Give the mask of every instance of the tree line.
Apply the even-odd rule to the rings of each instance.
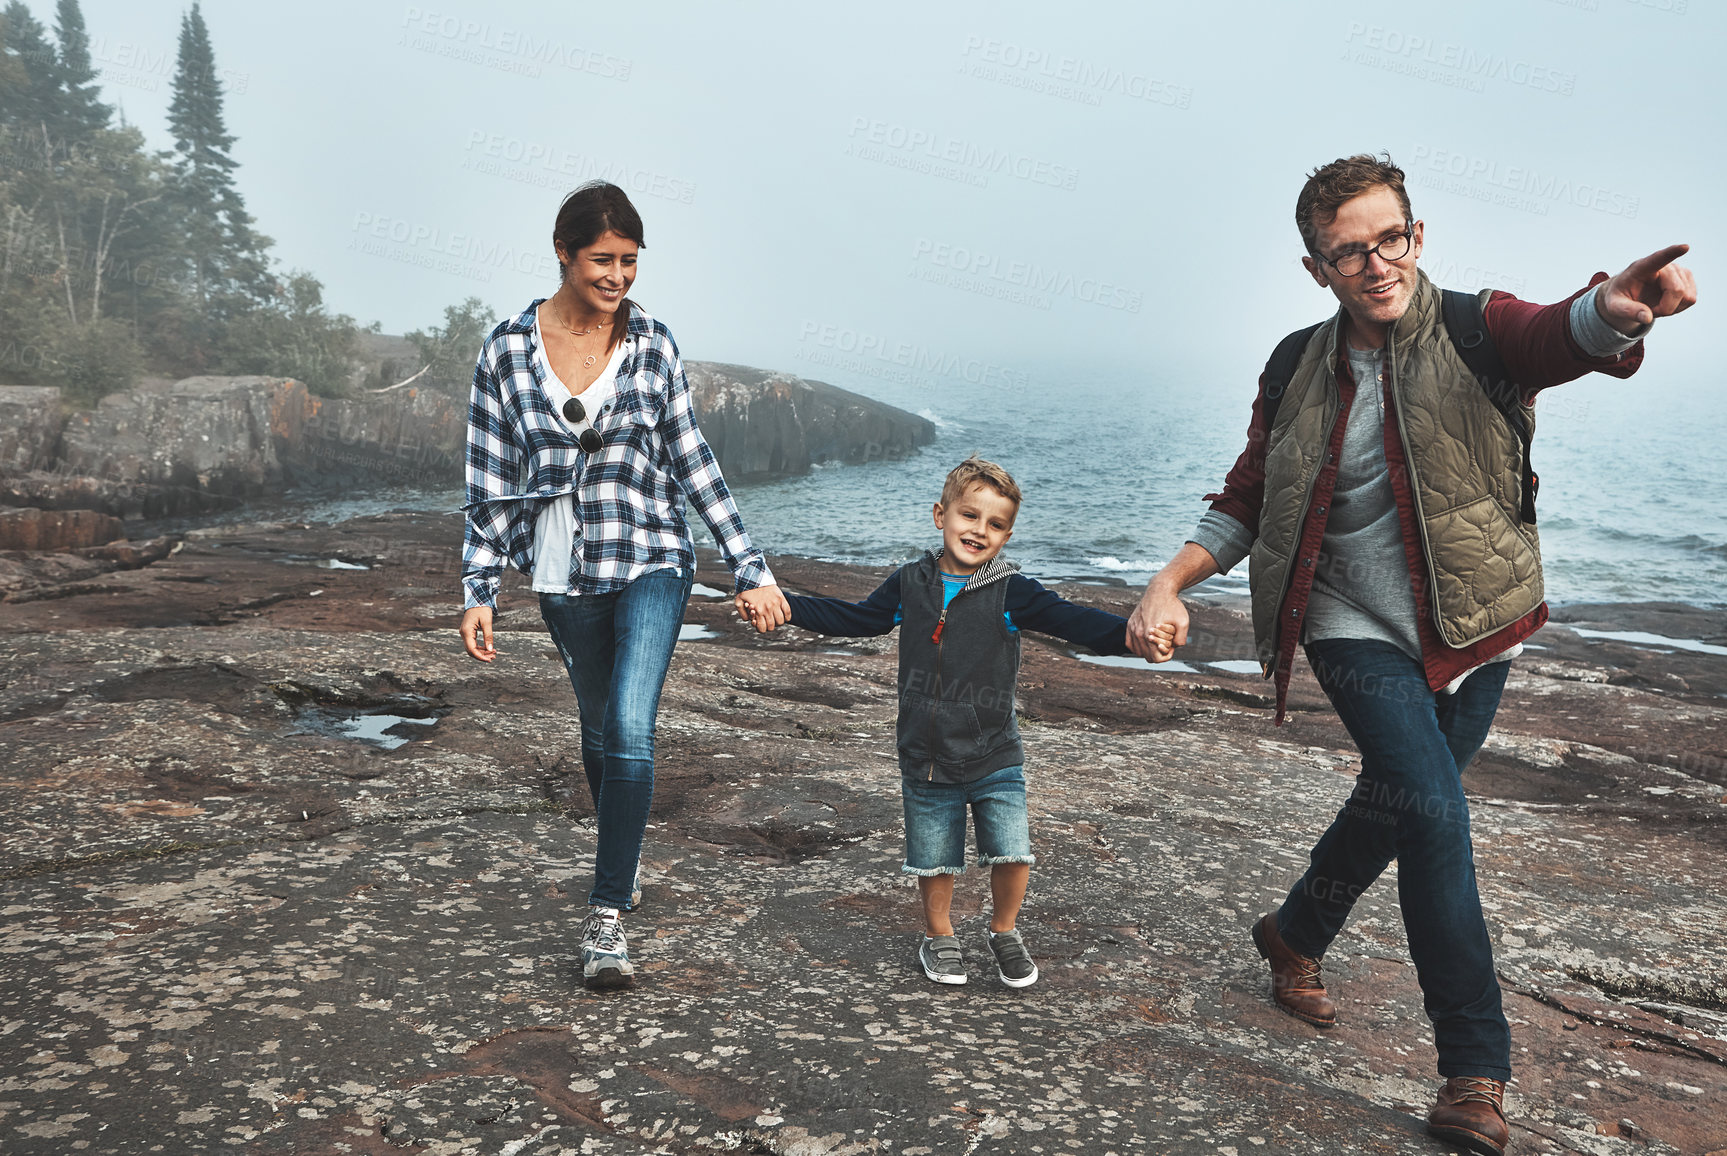
[[[0,383],[58,385],[71,401],[88,405],[144,375],[263,374],[295,377],[321,396],[341,396],[354,388],[361,328],[352,317],[325,308],[322,283],[307,270],[279,272],[237,186],[232,136],[225,127],[223,85],[207,25],[196,1],[181,19],[168,120],[173,149],[151,151],[139,130],[102,99],[79,0],[58,0],[51,34],[21,0],[10,0],[0,12]],[[427,370],[415,384],[465,391],[475,352],[490,322],[482,302],[471,299],[445,310],[444,324],[408,334]],[[359,388],[381,388],[390,382],[368,381]]]

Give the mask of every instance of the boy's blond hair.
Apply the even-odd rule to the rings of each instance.
[[[941,503],[945,507],[960,499],[975,483],[987,485],[1015,505],[1016,511],[1022,500],[1021,490],[1011,475],[999,464],[982,459],[973,454],[957,466],[947,475],[941,494]]]

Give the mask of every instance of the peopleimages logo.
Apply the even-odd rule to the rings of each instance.
[[[635,194],[652,196],[687,204],[694,202],[695,183],[618,161],[608,161],[553,145],[475,128],[468,132],[463,169],[543,187],[563,187],[572,183],[598,179],[609,181]]]
[[[967,37],[962,52],[961,74],[1096,106],[1104,95],[1114,95],[1151,104],[1186,110],[1192,105],[1192,88],[1146,75],[996,39],[976,36]]]
[[[1588,182],[1574,181],[1526,166],[1502,165],[1495,160],[1422,145],[1414,148],[1411,168],[1422,180],[1423,185],[1482,199],[1497,199],[1478,195],[1485,190],[1502,191],[1508,195],[1505,204],[1545,215],[1548,203],[1558,202],[1626,218],[1636,218],[1640,207],[1640,198]],[[1477,189],[1450,187],[1457,182],[1465,182],[1482,187]],[[1520,204],[1519,198],[1532,198],[1533,205]]]
[[[628,81],[633,62],[533,32],[408,6],[402,24],[404,32],[399,43],[419,51],[538,77],[540,65],[549,64],[609,79]]]
[[[161,45],[148,45],[94,36],[89,45],[91,60],[96,66],[104,82],[151,91],[157,91],[178,69],[177,52]],[[249,74],[226,68],[218,68],[213,75],[227,95],[245,95],[249,86]]]
[[[1485,288],[1499,289],[1520,296],[1527,290],[1527,278],[1488,267],[1466,262],[1459,262],[1453,258],[1436,258],[1424,262],[1423,267],[1432,281],[1441,286],[1475,292]]]
[[[1485,91],[1485,82],[1496,80],[1558,95],[1572,96],[1576,85],[1576,74],[1464,45],[1382,26],[1351,22],[1346,36],[1345,61],[1476,91]]]
[[[993,254],[922,238],[915,242],[911,276],[930,282],[1049,310],[1052,297],[1069,297],[1075,301],[1138,314],[1143,302],[1143,293],[1096,278],[1078,276],[1058,269],[1050,269],[1022,260],[1007,260]]]
[[[441,228],[402,218],[361,211],[356,213],[348,249],[456,275],[489,282],[493,270],[499,269],[550,279],[557,277],[556,256],[540,247],[519,249],[462,232],[447,232]]]
[[[805,320],[801,326],[799,360],[909,384],[931,384],[931,376],[945,376],[977,385],[1023,387],[1029,384],[1028,373],[978,359],[929,349],[923,345],[830,323]]]
[[[859,116],[852,118],[849,135],[855,143],[846,150],[848,155],[986,187],[989,176],[998,175],[1070,191],[1077,187],[1078,170],[1003,148],[989,147],[925,129]]]

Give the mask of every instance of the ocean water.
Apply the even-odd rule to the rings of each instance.
[[[1253,386],[1233,391],[1101,379],[1050,389],[988,387],[944,380],[940,390],[834,381],[928,416],[938,427],[936,444],[904,461],[819,469],[810,476],[734,487],[751,533],[770,551],[884,564],[904,560],[939,542],[930,513],[946,471],[973,450],[1002,463],[1018,479],[1026,496],[1007,553],[1038,578],[1113,578],[1140,585],[1182,545],[1244,444]],[[1714,397],[1666,397],[1658,405],[1636,380],[1584,380],[1547,391],[1538,402],[1533,460],[1541,479],[1538,513],[1549,601],[1671,601],[1717,606],[1727,598],[1727,406]],[[1207,585],[1221,592],[1246,592],[1246,562]]]
[[[940,541],[930,514],[947,470],[974,450],[1005,465],[1026,494],[1007,554],[1039,579],[1105,579],[1140,585],[1182,544],[1244,443],[1252,390],[1094,378],[1054,387],[984,385],[955,380],[906,384],[823,372],[823,378],[930,418],[937,427],[936,443],[903,460],[821,466],[805,477],[732,484],[750,534],[767,552],[882,565],[909,560]],[[1628,382],[1587,379],[1548,391],[1537,404],[1538,430],[1532,457],[1542,480],[1538,509],[1549,601],[1674,601],[1706,606],[1727,602],[1727,405],[1701,392],[1655,396],[1635,377]],[[246,518],[285,516],[331,521],[391,508],[447,510],[460,506],[460,493],[392,490],[337,501],[318,495],[288,495],[286,501],[244,512]],[[1206,586],[1219,593],[1246,593],[1246,563]],[[712,542],[697,523],[698,546]]]

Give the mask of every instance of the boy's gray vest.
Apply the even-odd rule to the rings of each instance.
[[[1443,324],[1440,293],[1422,273],[1408,311],[1392,326],[1383,357],[1407,463],[1435,624],[1444,643],[1461,649],[1518,621],[1543,602],[1544,589],[1536,525],[1521,521],[1520,441],[1458,353]],[[1342,400],[1335,379],[1341,313],[1315,331],[1302,354],[1268,433],[1260,523],[1250,557],[1252,609],[1258,655],[1270,668],[1278,662],[1279,610],[1289,587],[1295,552]],[[1372,404],[1369,382],[1358,391],[1355,404]],[[1533,431],[1534,409],[1524,405],[1524,417]]]
[[[943,590],[937,554],[930,553],[902,569],[897,742],[901,771],[910,778],[945,783],[969,782],[1025,761],[1014,713],[1015,687],[1020,661],[1020,635],[1009,629],[1005,619],[1007,580],[1018,568],[997,557],[976,571],[942,614]]]

